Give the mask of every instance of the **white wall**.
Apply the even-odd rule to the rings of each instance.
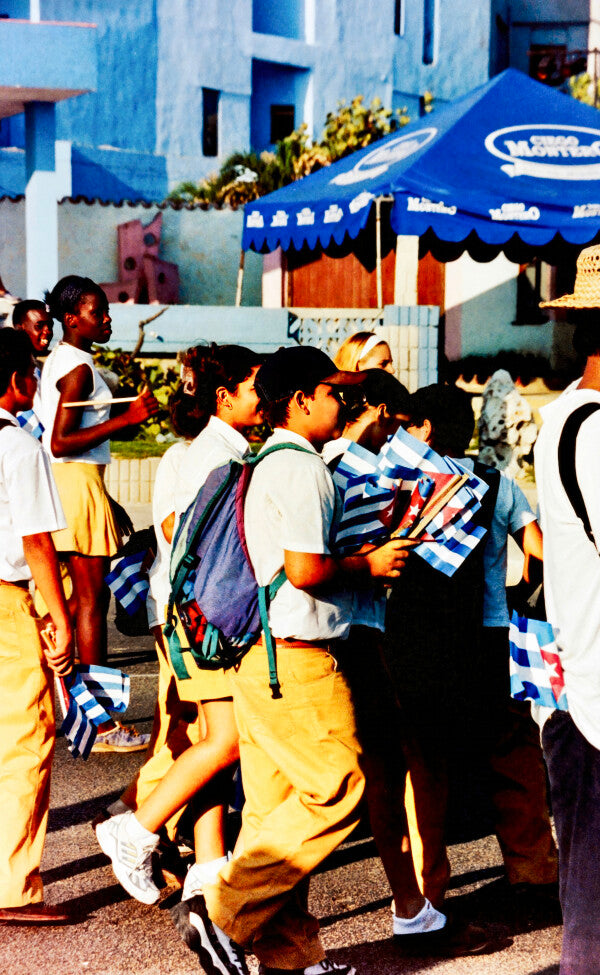
[[[160,257],[178,264],[180,276],[180,303],[185,304],[216,305],[234,305],[241,241],[243,215],[241,210],[181,210],[165,209],[163,213],[163,226]],[[58,205],[59,251],[59,276],[71,273],[82,274],[100,282],[117,281],[117,225],[138,218],[146,226],[156,214],[156,208],[78,203],[66,201]],[[0,200],[0,276],[8,290],[22,297],[29,297],[26,293],[24,201]],[[243,305],[261,305],[262,256],[249,251],[246,255],[243,297]],[[51,280],[45,286],[51,288],[55,282]]]
[[[446,264],[446,354],[452,361],[470,355],[483,355],[494,354],[501,350],[531,352],[547,356],[551,355],[553,336],[552,326],[515,326],[511,324],[516,315],[517,277],[520,265],[509,262],[502,254],[489,263],[477,263],[466,253],[457,260]]]

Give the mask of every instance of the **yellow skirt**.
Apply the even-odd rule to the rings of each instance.
[[[79,462],[53,463],[52,468],[68,528],[51,533],[57,550],[62,553],[73,552],[90,556],[114,556],[121,546],[121,534],[117,525],[104,484],[104,465]]]

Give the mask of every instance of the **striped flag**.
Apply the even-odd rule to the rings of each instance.
[[[397,485],[393,481],[377,475],[376,462],[377,458],[369,451],[354,442],[349,445],[333,474],[334,481],[339,491],[342,502],[342,511],[336,527],[335,538],[336,549],[342,554],[355,550],[364,544],[382,540],[388,536],[397,493]]]
[[[27,411],[23,411],[16,414],[16,418],[20,426],[35,437],[36,439],[41,440],[45,428],[39,419],[33,409]]]
[[[400,428],[376,456],[353,442],[345,452],[334,474],[334,480],[341,494],[342,510],[335,536],[335,548],[342,554],[349,554],[369,542],[381,542],[389,536],[392,524],[413,521],[410,512],[411,508],[422,507],[426,500],[433,499],[457,475],[467,475],[467,481],[418,536],[421,543],[413,550],[434,568],[450,577],[484,536],[487,530],[475,523],[474,518],[488,485],[453,459],[439,455],[429,447]]]
[[[105,580],[116,599],[123,607],[129,615],[133,616],[145,603],[149,587],[148,572],[143,566],[148,553],[147,551],[136,552],[122,558],[105,578]]]
[[[517,700],[529,699],[540,705],[568,712],[568,706],[562,666],[553,628],[549,622],[521,617],[513,612],[509,628],[511,696]]]
[[[59,680],[59,697],[64,717],[61,728],[69,742],[69,750],[73,756],[87,759],[96,738],[98,726],[111,721],[111,717],[107,710],[122,714],[128,706],[130,690],[130,680],[128,675],[116,669],[93,665],[77,664],[68,676]]]

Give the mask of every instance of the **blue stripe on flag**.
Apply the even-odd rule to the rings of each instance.
[[[108,585],[116,600],[118,600],[129,615],[132,615],[145,604],[149,586],[147,570],[141,568],[148,552],[142,551],[122,558],[105,578]]]
[[[44,430],[44,426],[43,425],[33,410],[28,410],[16,414],[16,418],[20,426],[35,437],[36,439],[41,440]]]
[[[92,665],[78,664],[69,676],[63,679],[63,686],[67,695],[68,711],[60,728],[69,742],[69,749],[74,757],[88,757],[97,735],[97,727],[111,720],[110,715],[106,709],[122,714],[128,706],[130,691],[130,680],[127,674],[115,669]]]
[[[560,657],[553,628],[549,622],[520,617],[513,612],[509,628],[511,696],[518,700],[531,700],[540,705],[566,711],[568,706]]]

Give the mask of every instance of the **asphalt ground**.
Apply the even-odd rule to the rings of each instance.
[[[49,827],[42,869],[47,903],[67,905],[74,914],[74,923],[64,927],[0,925],[0,975],[186,975],[200,970],[196,957],[181,942],[168,913],[178,899],[177,887],[164,887],[159,905],[149,908],[129,898],[114,878],[110,865],[98,846],[89,821],[107,804],[118,797],[144,759],[142,755],[95,754],[86,762],[70,758],[64,738],[59,737],[56,750]],[[311,885],[311,909],[321,920],[324,943],[331,959],[352,963],[361,975],[433,972],[443,975],[558,975],[561,931],[555,909],[515,903],[503,883],[502,859],[496,839],[472,817],[467,833],[449,848],[453,874],[449,904],[458,915],[488,926],[492,937],[489,953],[470,958],[452,959],[406,957],[391,937],[391,893],[366,824],[322,866]],[[157,680],[157,665],[150,638],[126,638],[114,629],[111,613],[109,664],[126,670],[131,675],[131,701],[126,720],[142,731],[150,731]],[[146,511],[138,511],[134,520],[144,526]],[[256,959],[249,959],[252,974],[257,972]]]

